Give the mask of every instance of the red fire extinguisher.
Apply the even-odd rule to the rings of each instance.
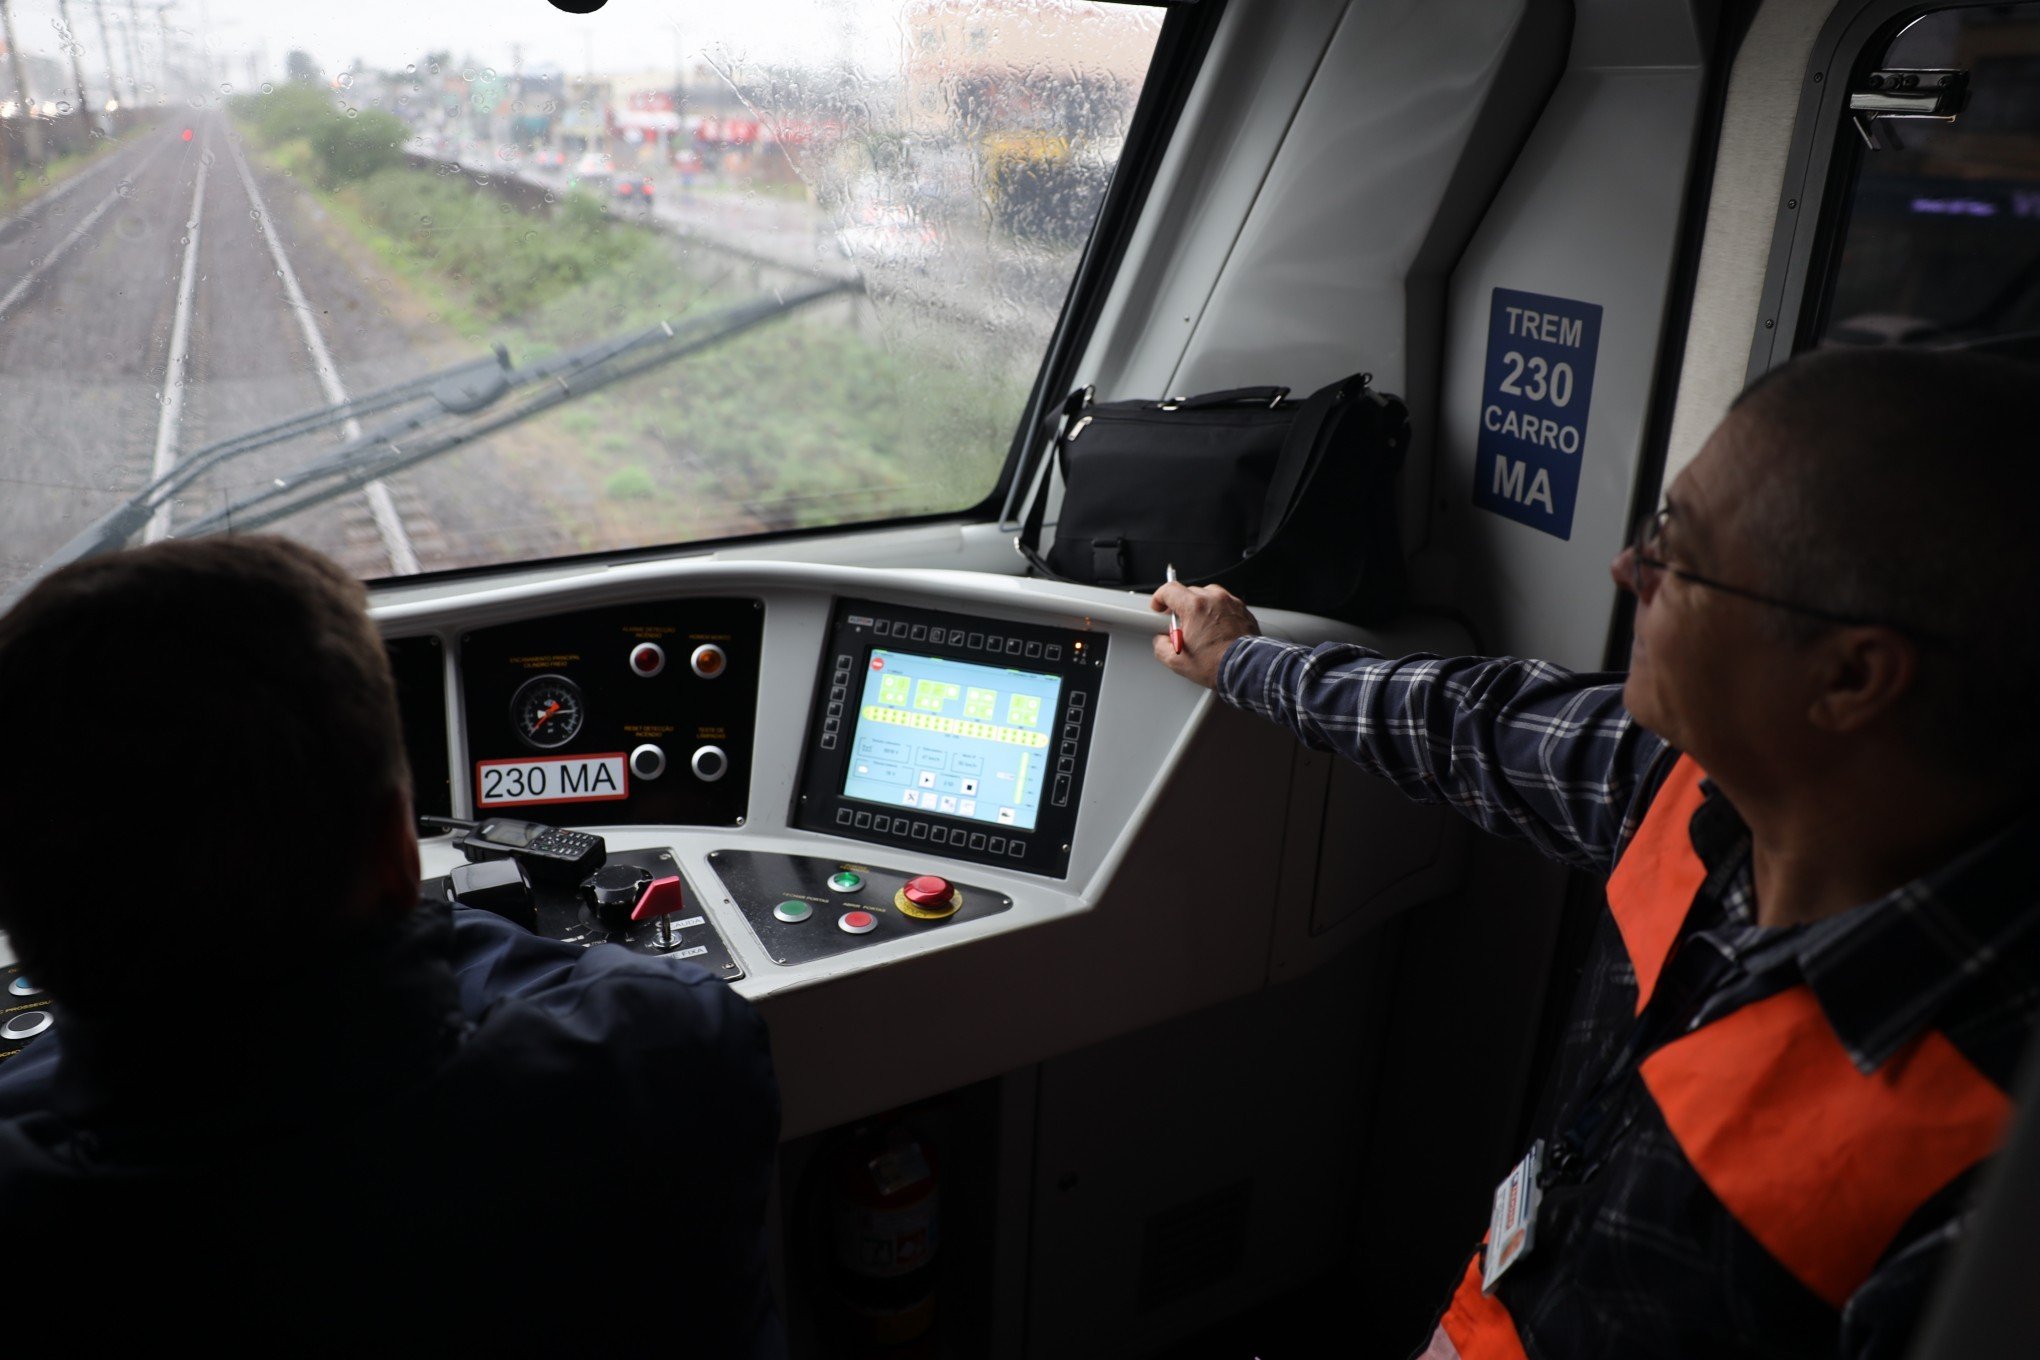
[[[835,1149],[828,1168],[829,1271],[840,1332],[854,1350],[883,1351],[902,1360],[916,1349],[909,1344],[930,1337],[936,1310],[936,1260],[939,1244],[939,1197],[936,1160],[932,1146],[905,1124],[860,1125]]]

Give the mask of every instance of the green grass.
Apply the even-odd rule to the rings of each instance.
[[[656,487],[650,475],[641,465],[631,464],[611,475],[604,483],[604,494],[613,500],[625,501],[652,499],[656,494]]]
[[[40,166],[14,164],[7,173],[0,176],[0,215],[8,214],[23,207],[81,173],[120,144],[112,138],[93,139],[87,150],[53,157]]]

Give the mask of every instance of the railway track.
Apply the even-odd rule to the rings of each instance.
[[[61,411],[13,411],[16,444],[0,453],[0,481],[16,481],[77,504],[17,521],[0,510],[0,540],[21,575],[98,513],[91,503],[128,494],[208,442],[349,396],[349,386],[322,317],[332,302],[307,281],[277,225],[260,183],[224,116],[212,112],[195,119],[187,142],[179,125],[161,125],[0,224],[0,407],[36,407],[25,374],[48,360],[73,383],[97,365],[131,384],[147,375],[153,411],[130,399],[118,418],[92,422],[94,439],[70,439]],[[362,578],[414,574],[421,569],[420,545],[445,541],[422,497],[368,484],[309,538]],[[302,460],[312,452],[300,440],[233,467],[233,480],[162,507],[143,532],[153,542],[252,482]],[[98,322],[114,317],[147,319],[143,333],[100,337]],[[361,433],[351,420],[329,437],[336,441]],[[162,201],[178,194],[174,214]]]

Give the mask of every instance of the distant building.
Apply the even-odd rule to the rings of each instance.
[[[1123,124],[1125,108],[1138,93],[1153,50],[1159,15],[1144,10],[1050,9],[1037,18],[1019,14],[1002,19],[965,0],[923,0],[908,7],[902,21],[904,123],[911,134],[952,133],[969,138],[988,131],[1055,130],[1063,135],[1082,136]]]

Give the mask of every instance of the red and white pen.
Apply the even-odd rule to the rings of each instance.
[[[1178,615],[1172,610],[1169,615],[1169,637],[1175,654],[1180,655],[1184,650],[1183,634]],[[1171,584],[1177,583],[1178,578],[1173,565],[1169,564],[1166,569],[1166,581]]]

